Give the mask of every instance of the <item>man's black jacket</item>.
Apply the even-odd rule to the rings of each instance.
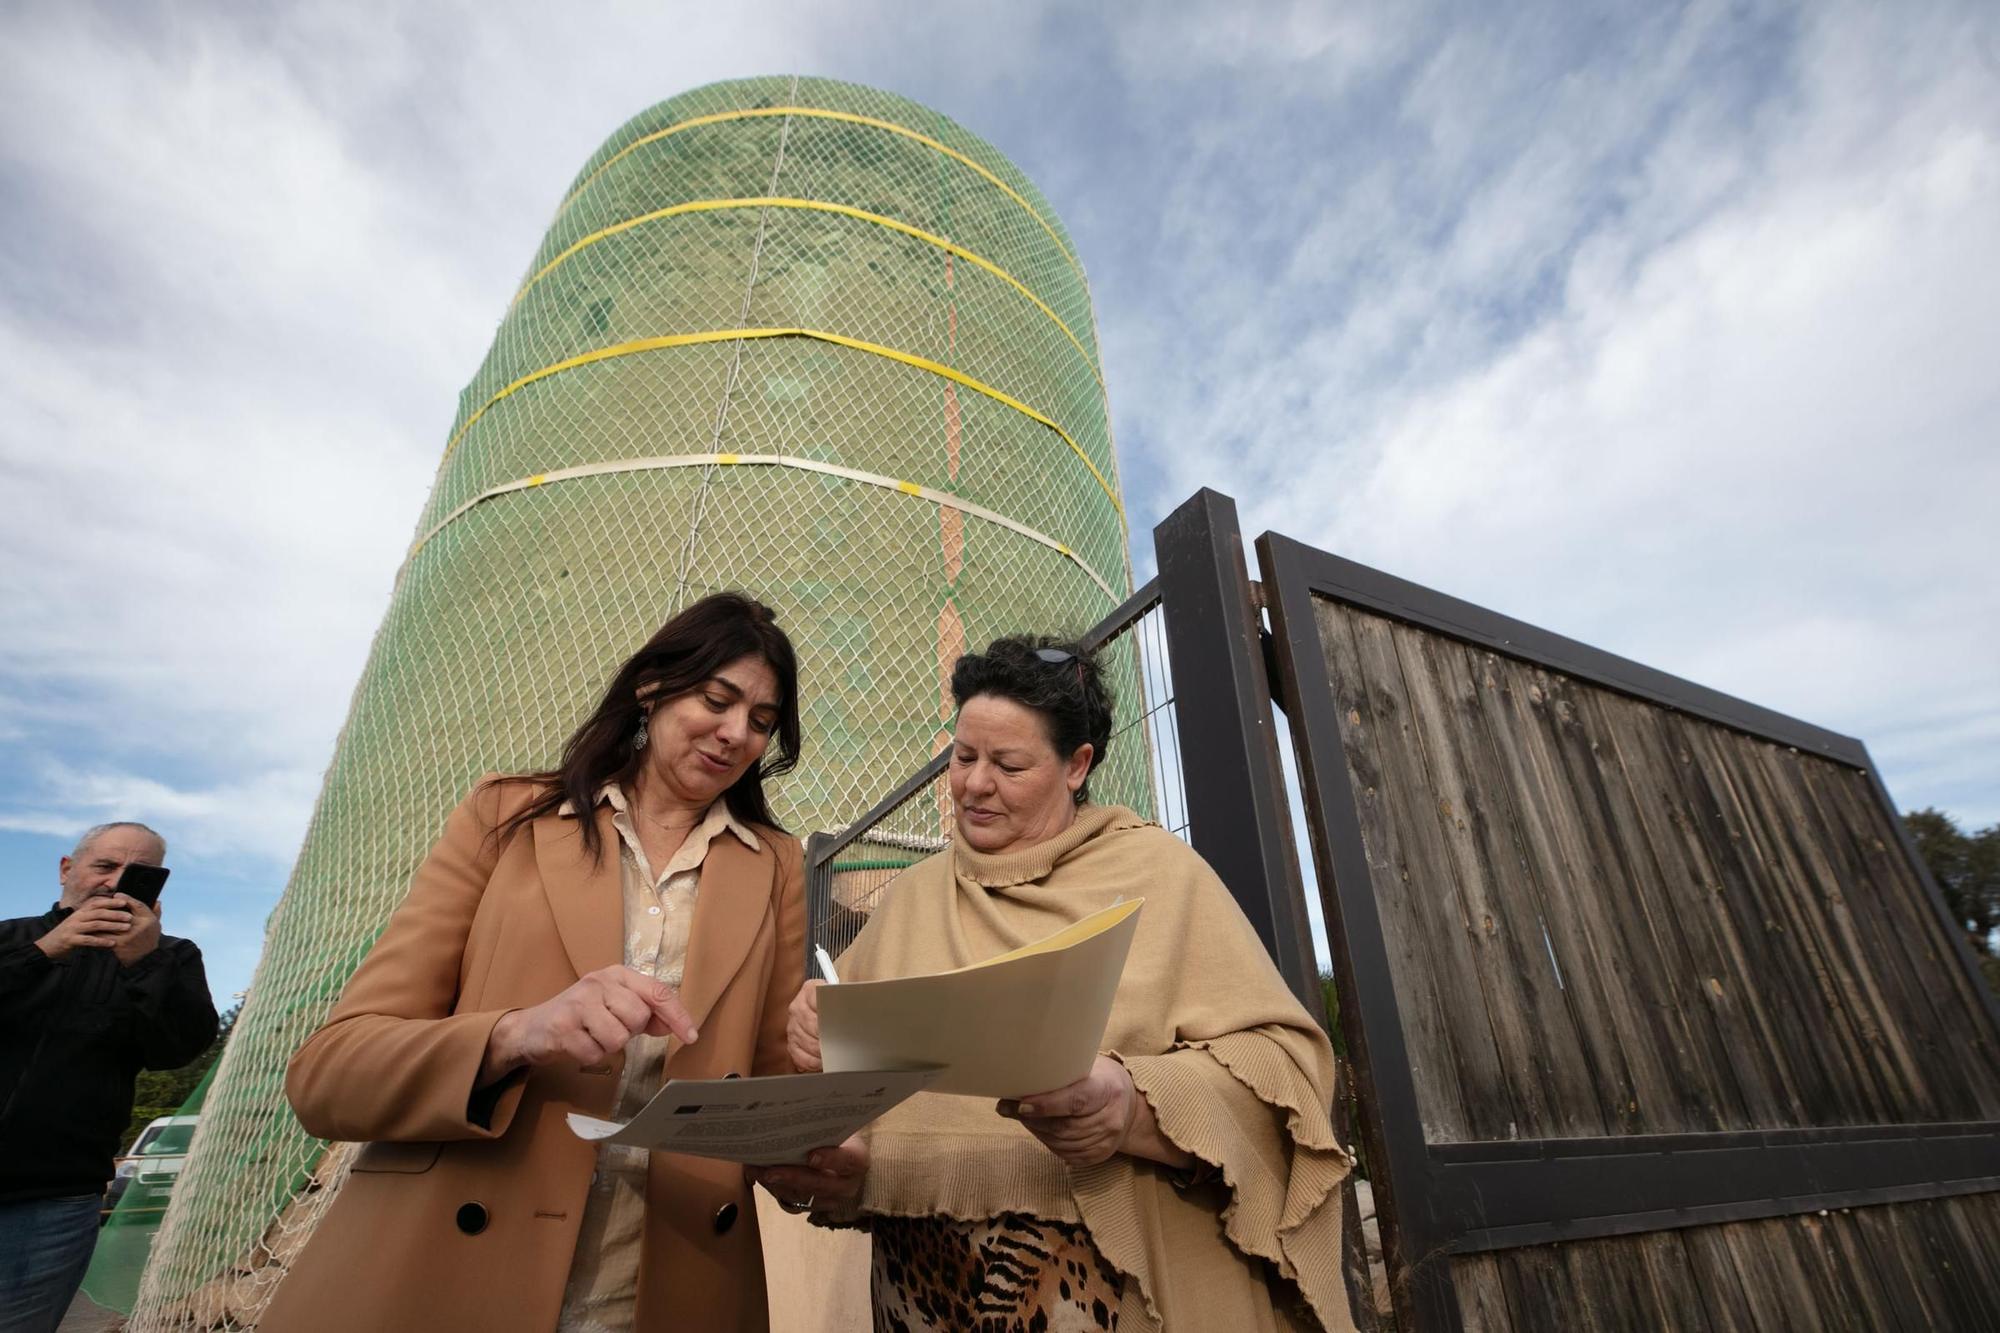
[[[188,940],[162,935],[156,950],[127,968],[107,949],[80,949],[52,962],[34,943],[71,914],[59,906],[41,916],[0,921],[0,1203],[96,1193],[110,1176],[131,1112],[136,1074],[141,1068],[172,1069],[193,1060],[213,1040],[218,1024],[198,948]]]

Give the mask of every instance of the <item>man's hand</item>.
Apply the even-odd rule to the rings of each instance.
[[[1070,1166],[1092,1166],[1107,1160],[1123,1148],[1139,1098],[1128,1071],[1120,1062],[1100,1053],[1086,1077],[1059,1089],[1014,1100],[1002,1100],[995,1108],[1001,1115],[1016,1119],[1046,1147]]]
[[[818,1072],[822,1067],[816,990],[824,983],[817,979],[806,980],[787,1010],[787,1033],[788,1053],[794,1068],[801,1073]]]
[[[114,894],[108,901],[119,906],[128,914],[129,927],[113,946],[113,950],[121,966],[131,966],[157,949],[161,933],[160,917],[157,910],[123,894]]]
[[[131,901],[120,895],[90,898],[60,923],[36,941],[37,946],[52,960],[61,960],[81,949],[114,949],[133,928],[133,915],[117,903]],[[153,944],[157,944],[158,926],[155,917],[153,929]]]
[[[615,965],[590,973],[544,1004],[505,1014],[492,1030],[479,1078],[482,1087],[524,1065],[534,1067],[565,1061],[587,1066],[604,1062],[638,1035],[674,1036],[689,1045],[698,1038],[693,1020],[674,989],[627,966]]]
[[[855,1135],[837,1146],[812,1150],[805,1166],[745,1167],[745,1177],[754,1184],[762,1184],[787,1211],[798,1212],[849,1205],[858,1200],[869,1166],[869,1151],[865,1139]]]

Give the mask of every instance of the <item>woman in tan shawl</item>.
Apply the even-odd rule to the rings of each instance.
[[[1287,988],[1228,891],[1190,847],[1126,808],[1087,804],[1087,780],[1111,738],[1110,702],[1095,663],[1073,645],[1011,637],[958,660],[951,683],[959,710],[949,774],[957,827],[953,846],[902,874],[838,967],[847,982],[920,974],[972,964],[1032,941],[1123,898],[1146,898],[1099,1057],[1078,1083],[1000,1103],[921,1093],[844,1145],[815,1152],[810,1166],[753,1172],[782,1203],[833,1223],[858,1221],[873,1231],[876,1329],[1346,1330],[1352,1328],[1339,1265],[1340,1183],[1352,1165],[1328,1124],[1335,1066],[1324,1034]],[[798,1068],[820,1067],[815,982],[794,1000],[788,1038]]]

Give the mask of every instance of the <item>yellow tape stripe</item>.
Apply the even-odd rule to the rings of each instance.
[[[1114,603],[1121,599],[1104,577],[1082,559],[1070,546],[990,509],[913,482],[870,473],[814,459],[783,455],[689,454],[602,462],[556,469],[492,487],[457,507],[422,535],[412,546],[404,564],[405,571],[423,548],[444,529],[477,506],[496,497],[574,479],[651,470],[722,465],[762,465],[792,468],[841,478],[894,491],[956,510],[1033,540],[1075,563]]]
[[[465,435],[491,408],[525,387],[566,371],[643,352],[737,340],[802,337],[842,346],[906,364],[952,381],[1010,407],[1058,434],[1089,470],[1124,524],[1124,510],[1113,488],[1068,432],[1051,418],[1010,395],[939,362],[888,347],[825,331],[793,327],[740,329],[657,336],[596,349],[546,366],[512,381],[471,414],[448,443],[443,457],[447,460]]]
[[[760,208],[778,208],[816,211],[850,217],[894,230],[948,252],[991,273],[1012,286],[1056,325],[1077,351],[1102,389],[1103,379],[1093,359],[1069,326],[1040,298],[1013,275],[979,255],[944,238],[895,219],[842,204],[787,197],[748,197],[687,202],[659,209],[601,229],[574,242],[526,280],[509,305],[517,305],[534,286],[577,253],[605,239],[648,223],[672,217],[714,211]]]
[[[1084,279],[1081,264],[1062,237],[1031,203],[982,164],[927,135],[889,121],[853,113],[814,108],[787,106],[748,109],[710,114],[675,123],[637,139],[600,164],[564,198],[557,210],[558,219],[580,194],[614,164],[641,147],[694,128],[737,120],[792,116],[839,121],[876,128],[911,139],[969,167],[1019,205],[1040,225],[1077,273],[1080,280]]]

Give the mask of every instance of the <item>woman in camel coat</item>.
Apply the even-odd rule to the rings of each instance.
[[[323,1138],[365,1142],[345,1185],[258,1324],[265,1333],[404,1328],[502,1333],[763,1329],[768,1319],[756,1211],[740,1167],[730,1163],[598,1147],[569,1130],[566,1114],[629,1115],[666,1079],[786,1072],[786,1003],[802,983],[804,918],[800,845],[770,821],[760,779],[793,763],[800,740],[792,647],[761,604],[725,593],[688,607],[626,664],[553,773],[481,781],[457,808],[387,929],[288,1071],[287,1093],[305,1128]]]

